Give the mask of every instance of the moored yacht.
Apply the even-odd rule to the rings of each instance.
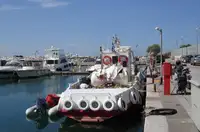
[[[86,71],[91,72],[92,72],[101,68],[101,59],[97,58],[99,59],[96,59],[95,64],[92,66],[86,69]]]
[[[44,76],[49,75],[51,74],[50,70],[46,68],[43,68],[43,60],[29,59],[15,59],[8,61],[5,65],[0,67],[0,79],[15,79],[28,78],[32,78]]]
[[[44,67],[46,67],[50,69],[52,71],[67,71],[71,69],[72,67],[72,66],[69,62],[65,54],[63,49],[56,48],[52,46],[51,47],[51,48],[46,50],[46,52],[44,58],[45,62],[44,63]]]

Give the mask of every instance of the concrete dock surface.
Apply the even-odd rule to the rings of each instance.
[[[154,93],[153,84],[149,84],[153,81],[149,78],[147,81],[147,90],[146,107],[146,111],[147,113],[153,109],[163,108],[167,108],[176,109],[177,113],[173,115],[150,115],[145,117],[145,119],[144,132],[199,132],[192,119],[191,118],[191,102],[190,95],[170,95],[168,96],[164,95],[163,90],[163,85],[159,85],[156,89],[158,89]],[[171,86],[171,89],[173,89],[173,86]]]

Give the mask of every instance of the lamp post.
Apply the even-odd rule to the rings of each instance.
[[[182,35],[181,37],[181,41],[182,47],[184,44],[184,39]],[[182,50],[182,57],[183,55],[183,47],[181,48]]]
[[[163,35],[162,37],[163,33],[162,35],[163,32],[161,28],[159,27],[157,27],[154,29],[160,32],[160,73],[161,77],[160,80],[160,84],[163,84],[162,73],[162,63],[163,61],[162,54],[163,50],[162,52],[163,48]]]
[[[178,40],[176,40],[176,45],[178,49],[179,47]]]
[[[200,27],[197,27],[196,30],[196,35],[197,47],[197,53],[196,53],[198,56],[198,45],[199,35],[199,31]]]

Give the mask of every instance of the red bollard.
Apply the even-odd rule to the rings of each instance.
[[[170,95],[170,84],[171,84],[170,80],[171,80],[172,66],[170,63],[166,62],[165,61],[163,65],[163,69],[164,83],[164,95]]]

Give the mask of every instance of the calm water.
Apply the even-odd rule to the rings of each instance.
[[[0,124],[0,132],[57,132],[96,132],[108,132],[142,132],[141,121],[137,120],[136,122],[134,119],[122,121],[122,122],[118,121],[114,123],[110,124],[99,125],[95,124],[90,125],[82,124],[78,124],[66,118],[64,118],[59,121],[55,123],[48,123],[48,118],[44,118],[38,122],[28,121],[25,116],[25,110],[34,104],[37,97],[44,97],[50,93],[59,93],[65,90],[66,87],[68,87],[68,83],[75,82],[79,76],[73,76],[69,77],[65,76],[54,76],[50,77],[43,78],[30,80],[24,80],[17,83],[0,82],[0,102],[1,106],[0,119],[1,117]]]

